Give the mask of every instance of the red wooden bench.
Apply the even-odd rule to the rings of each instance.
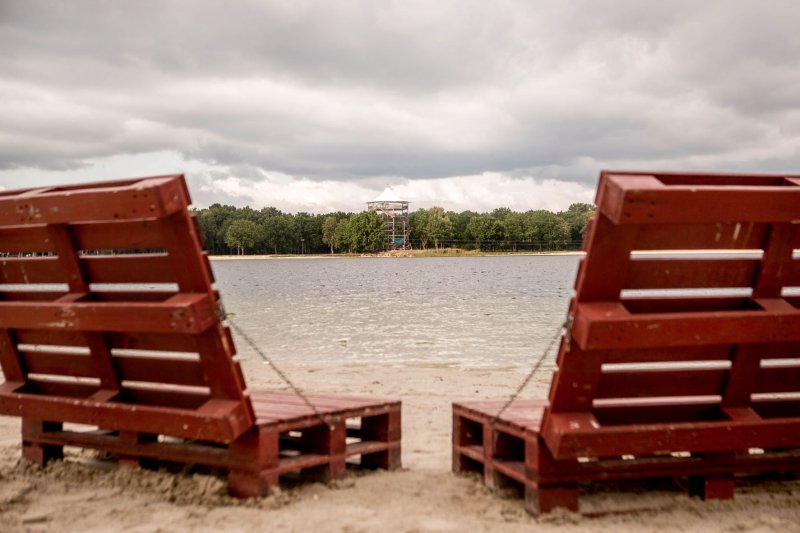
[[[800,245],[800,176],[602,172],[598,186],[596,214],[589,226],[569,314],[571,325],[561,344],[548,401],[519,401],[498,420],[493,420],[504,402],[464,402],[454,404],[453,471],[482,470],[488,486],[508,477],[525,486],[527,511],[536,514],[560,507],[578,510],[578,482],[636,478],[689,476],[690,491],[706,498],[732,498],[735,474],[800,470]]]
[[[154,460],[186,462],[228,469],[230,493],[244,497],[265,494],[285,473],[302,472],[325,478],[342,475],[349,457],[368,467],[397,468],[400,464],[400,402],[310,394],[316,413],[293,393],[246,389],[229,330],[221,323],[219,297],[212,287],[212,274],[194,218],[188,213],[189,194],[182,174],[93,184],[0,192],[0,362],[6,381],[0,385],[0,413],[22,417],[23,457],[41,465],[63,455],[63,446],[91,447],[118,455],[122,464],[136,465]]]

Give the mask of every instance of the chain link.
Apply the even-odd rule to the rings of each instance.
[[[223,309],[221,318],[227,321],[234,331],[245,340],[250,347],[268,364],[269,364],[276,373],[292,390],[312,411],[317,418],[325,425],[333,430],[333,426],[323,416],[303,393],[275,363],[258,347],[254,340],[241,329],[232,319],[232,314],[225,314]]]
[[[561,336],[564,331],[566,332],[567,342],[569,339],[572,319],[568,317],[559,327],[555,334],[549,342],[546,348],[535,364],[533,368],[503,406],[494,416],[490,422],[490,425],[494,425],[502,415],[516,400],[538,371]]]
[[[330,428],[331,426],[322,415],[304,394],[274,362],[262,351],[251,337],[244,332],[232,318],[233,314],[228,314],[220,307],[221,320],[226,320],[235,332],[244,339],[251,348],[261,357],[263,361],[270,365],[276,373],[311,410],[322,423]],[[561,336],[562,332],[566,332],[568,343],[573,319],[569,318],[561,324],[532,369],[508,400],[491,420],[490,425],[494,425],[502,415],[517,399],[538,371]]]

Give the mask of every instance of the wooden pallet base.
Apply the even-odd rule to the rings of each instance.
[[[555,460],[539,434],[543,412],[547,401],[516,401],[497,421],[493,420],[505,401],[483,401],[453,403],[453,472],[476,471],[482,473],[485,484],[492,489],[513,483],[524,489],[525,509],[534,516],[560,508],[579,512],[579,483],[656,478],[689,478],[689,493],[705,499],[728,499],[733,497],[735,484],[734,474],[762,474],[774,472],[800,472],[800,449],[764,450],[748,450],[740,453],[712,454],[694,454],[686,452],[659,455],[592,458],[580,458],[576,460]]]
[[[74,446],[100,450],[119,456],[119,466],[137,466],[157,467],[161,461],[202,465],[227,470],[230,494],[242,498],[266,495],[270,489],[279,485],[282,476],[298,473],[305,478],[325,481],[343,476],[347,465],[353,463],[366,468],[398,469],[401,465],[401,433],[400,402],[329,395],[308,395],[309,399],[324,419],[324,424],[303,401],[293,393],[280,391],[253,390],[249,392],[258,423],[249,431],[228,445],[179,439],[161,435],[93,428],[67,429],[60,423],[23,419],[23,458],[42,466],[50,460],[63,458],[63,446]]]

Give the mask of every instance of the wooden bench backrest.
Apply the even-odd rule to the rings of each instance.
[[[705,442],[701,431],[734,422],[756,428],[765,420],[800,416],[800,256],[800,176],[602,172],[598,186],[597,211],[588,229],[584,244],[586,255],[580,266],[570,312],[573,324],[559,354],[558,369],[551,386],[550,407],[544,421],[548,443],[559,455],[600,454],[615,448],[610,440],[602,446],[585,435],[614,435],[619,453],[653,453],[666,450],[721,450],[735,445],[710,430]],[[663,424],[665,438],[638,442],[635,436],[643,424]],[[693,438],[665,434],[670,423],[696,428]],[[573,432],[585,439],[586,446],[560,438]],[[771,441],[765,428],[763,439],[750,442],[768,445]]]
[[[188,211],[189,194],[182,174],[80,185],[0,192],[0,361],[6,381],[0,389],[0,412],[38,420],[85,423],[107,428],[227,442],[248,429],[254,420],[229,331],[221,325],[210,265],[202,250],[197,224]]]

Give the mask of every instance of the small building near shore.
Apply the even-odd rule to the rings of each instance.
[[[405,249],[410,247],[410,239],[409,213],[408,210],[409,202],[401,199],[397,195],[390,187],[386,187],[386,189],[376,198],[372,201],[367,203],[368,210],[377,212],[382,218],[384,222],[385,246],[387,250]]]

